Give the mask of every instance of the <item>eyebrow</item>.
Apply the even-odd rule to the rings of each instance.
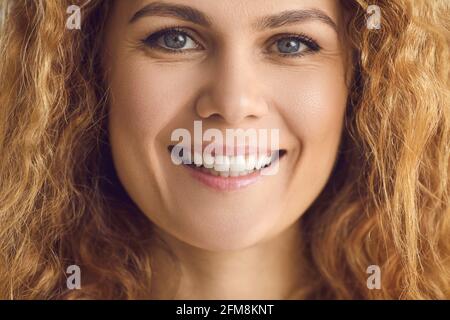
[[[173,17],[205,27],[212,27],[212,19],[199,10],[189,6],[164,2],[154,2],[145,6],[134,14],[129,23],[133,23],[139,19],[145,17],[154,16]],[[332,27],[337,32],[338,29],[336,23],[324,12],[318,9],[304,9],[300,10],[294,10],[284,11],[277,14],[265,16],[259,19],[252,25],[255,30],[261,31],[265,29],[272,29],[288,25],[310,21],[320,21]]]
[[[255,30],[261,31],[265,29],[271,29],[278,28],[282,26],[291,25],[297,23],[303,23],[309,21],[319,21],[324,23],[328,25],[338,32],[338,28],[336,23],[325,13],[318,9],[304,9],[300,10],[292,10],[284,11],[280,13],[273,15],[263,17],[258,20],[253,26]]]
[[[132,23],[143,17],[150,16],[154,16],[173,17],[196,24],[206,27],[210,27],[212,25],[211,21],[205,14],[198,10],[189,6],[184,5],[167,3],[163,2],[154,2],[145,6],[134,14],[130,21]]]

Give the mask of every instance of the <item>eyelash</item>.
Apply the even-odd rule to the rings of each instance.
[[[202,47],[202,45],[196,40],[194,35],[189,30],[184,27],[178,26],[168,27],[155,32],[144,39],[141,40],[142,44],[147,47],[157,50],[163,51],[172,54],[187,54],[188,52],[197,49],[189,49],[185,50],[179,49],[170,49],[160,46],[157,42],[159,38],[169,32],[175,32],[189,37],[198,46]],[[317,42],[310,37],[306,35],[301,33],[297,34],[290,34],[281,34],[276,36],[274,40],[271,41],[271,46],[275,44],[281,39],[290,38],[297,40],[308,47],[306,50],[301,52],[291,54],[287,53],[277,53],[278,56],[290,58],[294,58],[303,56],[309,53],[319,52],[321,49]]]
[[[161,46],[157,44],[157,40],[166,33],[170,32],[168,31],[176,32],[181,34],[186,35],[192,39],[195,37],[191,32],[182,27],[175,26],[177,27],[170,27],[159,30],[144,39],[141,40],[142,44],[143,44],[147,47],[154,49],[160,50],[172,54],[186,54],[187,51],[191,51],[194,49],[187,50],[183,50],[169,49],[162,47]],[[197,45],[199,45],[198,41],[194,40],[194,41]]]

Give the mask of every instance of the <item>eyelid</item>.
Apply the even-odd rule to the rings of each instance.
[[[171,27],[166,27],[159,29],[159,30],[152,33],[142,40],[143,43],[147,45],[150,38],[152,38],[152,42],[156,42],[156,40],[157,40],[166,33],[171,31],[175,31],[186,35],[198,46],[201,47],[198,49],[204,49],[204,47],[202,43],[197,40],[197,33],[193,30],[187,27],[181,26],[169,26]],[[166,48],[159,46],[154,46],[162,50],[169,51],[175,53],[183,53],[188,51],[197,50],[195,49],[183,50],[179,50]]]
[[[281,33],[283,34],[278,34],[272,37],[267,41],[269,44],[265,50],[264,54],[275,55],[282,58],[293,59],[300,58],[307,55],[317,53],[322,49],[320,45],[312,38],[302,33]],[[278,41],[286,38],[294,38],[301,42],[307,49],[294,53],[289,53],[275,52],[272,50],[270,50]]]
[[[293,38],[298,39],[304,44],[309,47],[312,51],[318,51],[322,49],[318,43],[312,38],[302,33],[285,33],[283,34],[279,34],[271,38],[269,41],[272,45],[278,41],[279,40],[287,38]]]
[[[202,43],[197,40],[197,36],[197,32],[188,27],[182,26],[167,26],[169,27],[162,28],[154,32],[141,41],[149,47],[148,40],[153,37],[152,42],[155,42],[162,36],[167,32],[174,31],[187,35],[196,45],[200,47],[199,49],[189,49],[185,50],[181,49],[173,49],[167,48],[157,45],[153,46],[153,48],[171,53],[172,54],[179,54],[188,53],[192,51],[200,50],[204,50],[205,48]],[[309,52],[316,52],[322,49],[319,44],[315,40],[308,36],[302,33],[282,33],[274,36],[267,41],[270,43],[269,48],[273,46],[278,40],[286,38],[296,38],[309,48],[303,52],[293,53],[276,53],[280,56],[285,57],[298,57],[307,54],[309,50]],[[267,50],[268,53],[271,53],[270,50]]]

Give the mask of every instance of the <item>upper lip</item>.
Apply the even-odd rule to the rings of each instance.
[[[211,150],[211,156],[215,156],[218,151],[222,151],[220,155],[229,156],[237,156],[260,155],[264,154],[267,155],[272,155],[274,151],[281,150],[283,149],[272,149],[268,147],[254,146],[248,146],[250,145],[242,146],[237,146],[223,145],[212,143],[206,143],[202,145],[187,145],[177,144],[178,147],[185,149],[193,153],[197,152],[198,153],[204,154],[205,149]],[[175,145],[169,145],[168,149],[171,151]]]

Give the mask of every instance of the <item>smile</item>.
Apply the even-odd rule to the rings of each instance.
[[[184,149],[178,153],[179,158],[183,163],[183,167],[189,170],[193,178],[214,189],[222,191],[230,191],[239,189],[255,183],[263,177],[265,173],[277,163],[288,151],[282,149],[266,154],[252,154],[232,156],[220,155],[207,155],[203,157],[201,153],[194,153],[192,164]],[[174,145],[168,147],[169,152],[172,152]]]

